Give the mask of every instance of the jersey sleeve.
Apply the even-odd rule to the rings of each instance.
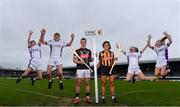
[[[29,47],[28,46],[28,50],[31,54],[32,49]]]
[[[51,44],[52,46],[52,40],[50,40],[45,43],[50,46]]]
[[[164,47],[166,49],[168,49],[169,45],[168,47],[168,44],[165,44]]]
[[[127,56],[129,56],[131,54],[128,52],[126,50],[124,54]]]
[[[67,43],[63,41],[62,42],[62,46],[64,47],[68,46],[68,43]]]
[[[138,57],[141,57],[142,56],[142,52],[138,52]]]
[[[99,59],[100,62],[102,59],[101,55],[102,53],[101,51],[99,54],[98,60]]]

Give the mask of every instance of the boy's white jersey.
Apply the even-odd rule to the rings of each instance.
[[[126,57],[127,55],[128,65],[131,66],[139,66],[139,58],[140,58],[142,54],[139,52],[129,53],[131,52],[125,52]]]
[[[30,47],[29,48],[30,55],[31,59],[35,59],[33,58],[40,59],[41,57],[41,45],[40,44]]]
[[[50,47],[50,57],[61,57],[62,55],[63,47],[67,46],[67,43],[62,40],[57,41],[53,40],[51,40],[47,42],[47,45],[51,46]]]
[[[168,56],[167,52],[168,46],[166,45],[162,45],[162,46],[158,48],[158,47],[155,46],[154,50],[157,54],[157,59],[166,59],[168,57],[167,54]]]

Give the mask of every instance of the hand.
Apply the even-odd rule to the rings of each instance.
[[[148,40],[150,40],[152,38],[151,34],[146,35],[148,36]]]
[[[79,64],[85,64],[85,62],[83,61],[79,61]]]
[[[33,33],[33,31],[31,29],[29,32],[30,37]]]
[[[118,57],[116,57],[113,59],[117,61],[118,59]]]
[[[46,31],[44,28],[42,29],[41,30],[41,35],[45,35]]]
[[[164,30],[163,35],[165,35],[165,37],[168,37],[170,35],[165,31]]]
[[[71,36],[72,39],[74,39],[74,33],[72,33]]]

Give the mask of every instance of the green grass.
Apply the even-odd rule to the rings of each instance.
[[[96,106],[107,105],[111,105],[119,106],[117,105],[126,106],[146,106],[144,105],[153,106],[172,106],[179,105],[180,107],[180,82],[160,81],[153,81],[155,82],[146,81],[136,82],[135,84],[129,83],[125,81],[120,80],[116,80],[115,83],[116,88],[115,89],[118,102],[119,103],[115,104],[111,102],[111,98],[109,90],[109,85],[107,85],[106,103],[104,104],[98,103],[100,104],[91,103],[93,104],[86,104],[83,99],[85,95],[84,85],[82,85],[80,97],[82,99],[80,104],[78,105]],[[74,105],[72,101],[75,95],[75,81],[73,80],[64,80],[64,90],[59,90],[57,80],[54,80],[54,83],[52,89],[50,90],[47,89],[47,80],[45,80],[37,81],[34,86],[30,86],[30,80],[28,79],[23,80],[18,84],[15,83],[15,80],[11,79],[0,79],[0,105],[3,106],[11,106],[16,105],[21,106],[19,105],[26,106],[28,105],[33,106],[39,106],[37,105],[45,106],[51,106],[55,105],[64,106],[72,106]],[[94,81],[91,81],[91,96],[94,101]],[[100,86],[99,88],[99,96],[101,91],[101,90]],[[99,86],[102,84],[100,84],[99,82]]]

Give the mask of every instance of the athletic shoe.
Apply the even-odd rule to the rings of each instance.
[[[86,98],[86,103],[91,104],[92,102],[93,101],[89,98]]]
[[[118,102],[115,97],[113,100],[112,98],[112,102],[117,103]]]
[[[80,103],[80,99],[79,98],[75,98],[74,100],[74,104],[79,104]]]
[[[52,88],[53,80],[50,82],[48,82],[48,89],[51,89]]]
[[[22,80],[21,77],[18,77],[18,79],[16,81],[17,84]]]
[[[63,90],[64,86],[63,88],[63,83],[58,82],[59,84],[59,89],[62,90]]]
[[[33,84],[37,81],[33,79],[35,78],[33,77],[31,77],[31,85],[35,85]]]
[[[136,80],[135,77],[137,75],[134,74],[132,78],[132,83],[134,84]]]

